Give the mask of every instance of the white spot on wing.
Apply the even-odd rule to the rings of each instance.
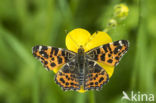
[[[114,43],[112,42],[108,44],[112,45]]]
[[[51,47],[52,46],[48,46],[49,50]]]
[[[98,63],[94,62],[94,66]]]
[[[59,48],[57,49],[62,50],[62,48]]]
[[[65,65],[69,66],[69,63],[68,63]]]
[[[121,39],[119,42],[120,46],[122,46],[123,45]]]
[[[100,46],[100,48],[103,48],[103,46]]]
[[[39,51],[41,51],[42,47],[43,46],[39,46]]]

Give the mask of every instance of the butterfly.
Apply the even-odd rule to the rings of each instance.
[[[33,49],[33,55],[38,58],[47,70],[53,70],[57,68],[61,67],[57,73],[56,72],[55,79],[56,83],[64,89],[62,90],[80,90],[81,86],[85,90],[90,90],[92,89],[97,90],[101,89],[103,85],[107,83],[109,80],[109,76],[105,69],[100,66],[99,63],[104,63],[110,66],[116,66],[119,62],[121,58],[128,50],[128,41],[126,40],[121,40],[110,43],[100,46],[92,49],[86,52],[84,52],[84,50],[83,46],[80,46],[77,53],[74,52],[66,49],[59,48],[48,46],[34,46]]]

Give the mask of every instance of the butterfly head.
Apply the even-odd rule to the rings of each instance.
[[[82,45],[81,45],[79,49],[78,50],[78,54],[83,54],[84,53],[84,49]]]

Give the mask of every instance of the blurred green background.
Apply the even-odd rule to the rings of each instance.
[[[0,70],[0,103],[75,103],[121,103],[122,93],[124,90],[129,96],[131,91],[146,93],[151,93],[156,95],[156,28],[155,30],[156,23],[156,12],[155,14],[156,7],[155,5],[156,1],[152,0],[83,0],[0,0]],[[112,37],[113,41],[123,39],[129,40],[130,44],[129,50],[115,69],[115,71],[108,84],[105,85],[101,91],[89,91],[83,94],[73,91],[64,92],[54,81],[54,73],[46,71],[39,61],[36,60],[32,55],[32,47],[35,45],[48,45],[65,48],[65,38],[67,33],[73,29],[80,27],[85,29],[92,33],[98,30],[104,30],[108,21],[112,17],[114,6],[120,3],[126,3],[130,10],[127,19],[123,21],[114,29],[108,32],[111,37]]]

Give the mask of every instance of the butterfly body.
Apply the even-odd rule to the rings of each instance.
[[[82,46],[80,46],[79,50],[78,48],[78,53],[76,57],[77,61],[76,63],[79,73],[78,74],[78,78],[80,85],[83,85],[84,83],[85,78],[85,74],[86,68],[85,70],[86,66],[86,59],[84,50]]]
[[[59,67],[61,67],[59,71],[56,73],[55,78],[56,83],[61,86],[64,90],[79,90],[82,86],[84,90],[88,90],[93,89],[97,90],[101,89],[102,86],[109,81],[109,76],[105,69],[100,66],[99,63],[104,63],[111,66],[116,66],[119,62],[120,58],[127,52],[128,48],[128,41],[124,40],[121,40],[106,44],[105,44],[101,46],[97,47],[86,52],[84,52],[84,49],[81,45],[76,53],[65,49],[43,46],[37,46],[33,47],[33,55],[39,59],[44,65],[48,70],[53,70]]]

